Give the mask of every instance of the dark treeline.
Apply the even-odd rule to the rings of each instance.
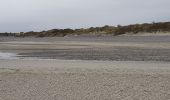
[[[93,27],[85,29],[84,28],[78,29],[54,29],[46,31],[38,32],[31,31],[29,32],[12,33],[1,33],[0,36],[7,36],[24,37],[28,36],[43,37],[49,37],[60,36],[73,35],[90,34],[98,35],[105,34],[119,35],[123,34],[130,33],[136,34],[140,32],[152,33],[161,32],[170,32],[170,22],[162,22],[156,23],[155,22],[151,23],[138,24],[123,26],[119,25],[115,27],[116,26],[108,26],[108,25],[101,27]]]

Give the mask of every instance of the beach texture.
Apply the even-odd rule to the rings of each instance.
[[[170,36],[122,36],[118,37],[81,37],[48,38],[0,38],[0,50],[3,54],[8,52],[18,55],[10,59],[4,58],[0,58],[0,100],[170,100],[170,40]]]

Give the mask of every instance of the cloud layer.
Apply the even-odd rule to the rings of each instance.
[[[170,0],[0,0],[0,32],[10,32],[29,31],[33,30],[34,31],[38,31],[51,29],[56,28],[75,28],[95,26],[112,25],[122,24],[123,25],[128,24],[148,22],[156,21],[170,21]]]

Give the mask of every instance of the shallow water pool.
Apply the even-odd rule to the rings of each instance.
[[[14,53],[1,52],[0,53],[0,59],[18,59],[17,55],[18,57],[18,55]]]

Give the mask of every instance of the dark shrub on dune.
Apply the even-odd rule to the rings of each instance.
[[[59,36],[61,37],[72,34],[76,35],[87,34],[93,34],[97,35],[104,34],[119,35],[129,33],[138,34],[136,33],[143,32],[153,33],[160,32],[170,32],[170,22],[162,22],[156,23],[155,22],[151,23],[137,24],[124,26],[118,25],[117,27],[111,26],[106,25],[102,27],[93,27],[85,29],[84,28],[78,29],[54,29],[46,31],[38,32],[31,31],[29,32],[12,33],[1,33],[0,36],[14,36],[23,37],[27,36],[44,37],[52,37]]]

